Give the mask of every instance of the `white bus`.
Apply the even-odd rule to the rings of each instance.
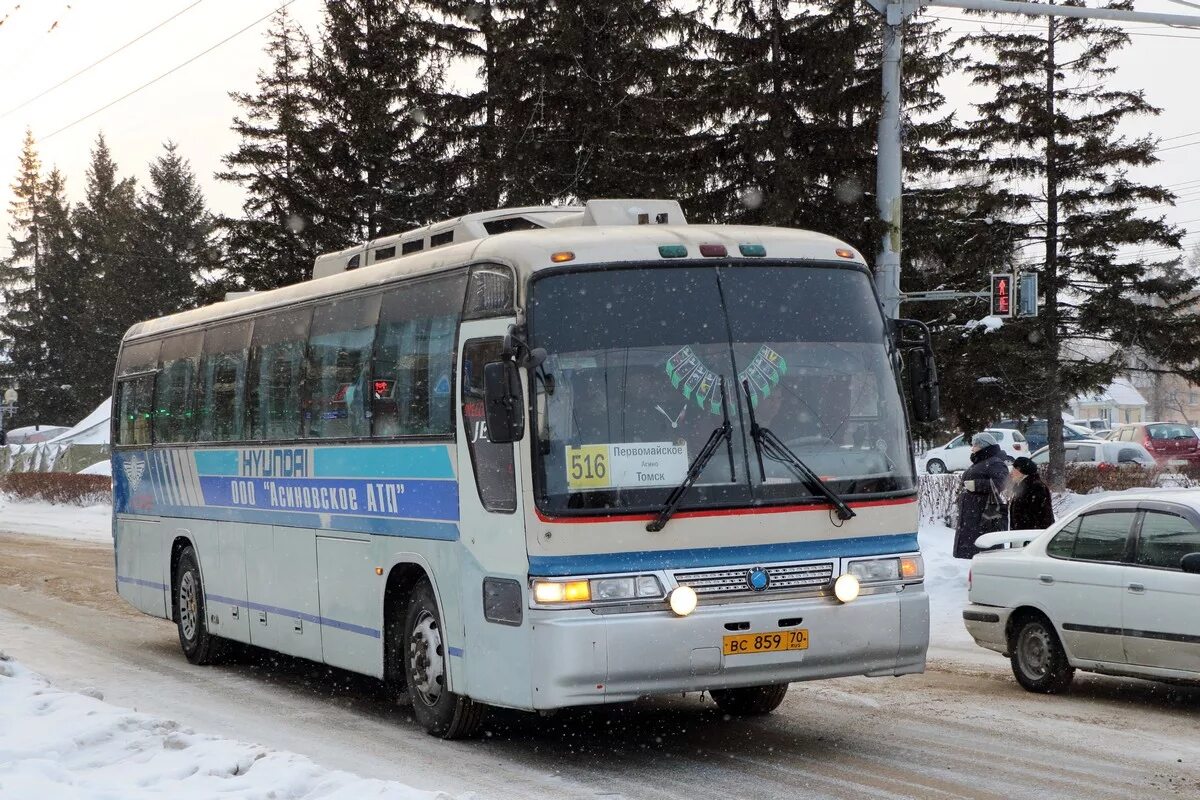
[[[117,591],[139,610],[176,621],[183,652],[196,665],[215,661],[228,641],[242,642],[382,678],[429,732],[447,738],[470,736],[488,705],[530,710],[627,701],[651,694],[706,691],[730,714],[765,714],[779,705],[790,682],[849,675],[890,676],[923,671],[928,638],[928,605],[917,541],[916,479],[898,377],[906,326],[885,321],[867,266],[855,249],[828,236],[788,229],[687,224],[675,201],[609,201],[578,207],[504,210],[465,217],[317,259],[317,279],[138,324],[124,338],[115,379],[113,471]],[[917,414],[934,413],[936,385],[926,339],[917,338]]]

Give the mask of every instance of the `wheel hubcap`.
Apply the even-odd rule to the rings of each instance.
[[[430,706],[435,705],[444,690],[445,670],[442,638],[437,620],[429,611],[422,611],[414,625],[409,648],[410,669],[412,676],[412,685],[424,703]]]
[[[196,581],[193,573],[189,571],[182,576],[179,589],[179,603],[180,625],[185,638],[190,641],[194,639],[197,631],[198,623],[198,602]]]
[[[1048,633],[1043,626],[1029,626],[1022,630],[1018,647],[1019,659],[1023,670],[1032,678],[1041,678],[1048,674],[1051,649]]]

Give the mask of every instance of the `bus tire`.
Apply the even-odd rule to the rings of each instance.
[[[193,547],[189,545],[184,548],[180,554],[176,569],[174,585],[175,596],[174,600],[177,605],[176,621],[181,649],[191,664],[204,665],[218,663],[224,650],[224,640],[208,632],[204,591],[197,558]]]
[[[788,684],[780,684],[729,689],[715,689],[710,691],[711,696],[721,710],[732,716],[759,716],[771,713],[782,703],[788,689]]]
[[[448,653],[443,637],[443,628],[434,592],[428,580],[421,580],[414,586],[405,617],[404,634],[404,653],[408,690],[415,719],[431,735],[446,739],[469,738],[477,734],[485,707],[466,697],[450,692],[446,687],[448,671]]]

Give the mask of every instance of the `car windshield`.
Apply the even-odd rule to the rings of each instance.
[[[541,508],[553,512],[587,509],[650,510],[660,505],[721,422],[725,403],[734,429],[731,444],[722,444],[683,503],[683,507],[808,500],[814,491],[780,463],[764,461],[765,481],[748,431],[747,388],[759,424],[770,429],[840,495],[911,492],[915,484],[908,451],[902,405],[887,349],[883,321],[867,275],[856,270],[814,265],[716,265],[669,267],[655,266],[579,270],[540,277],[532,284],[529,322],[530,344],[548,351],[535,383],[536,487]]]

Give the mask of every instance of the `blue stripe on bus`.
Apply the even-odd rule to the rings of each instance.
[[[206,601],[210,600],[247,608],[251,610],[262,611],[309,622],[376,638],[380,638],[380,630],[371,628],[290,609],[255,602],[247,600],[206,593]]]
[[[197,471],[200,475],[233,476],[238,475],[238,450],[202,450],[194,452],[195,463]]]
[[[918,551],[917,533],[760,545],[559,556],[529,556],[530,574],[536,576],[555,576],[664,569],[710,567],[739,564],[798,561],[826,558],[867,556]]]
[[[463,657],[463,648],[449,647],[448,646],[447,651],[452,657]]]
[[[421,479],[307,478],[282,478],[202,476],[199,481],[205,506],[289,513],[342,514],[346,516],[454,521],[459,517],[458,483],[454,481]]]
[[[327,513],[287,512],[263,511],[252,509],[194,506],[164,506],[146,512],[118,509],[118,513],[131,516],[147,515],[186,519],[198,519],[336,531],[343,531],[397,537],[445,541],[456,541],[460,538],[458,524],[454,522],[419,520],[395,518],[379,518],[331,515],[327,524],[323,521]]]
[[[126,576],[117,576],[118,583],[126,583],[153,589],[164,591],[168,588],[165,584]]]
[[[316,448],[313,453],[313,474],[319,477],[455,479],[447,445],[411,446],[385,446],[373,445],[361,447],[338,447]]]

